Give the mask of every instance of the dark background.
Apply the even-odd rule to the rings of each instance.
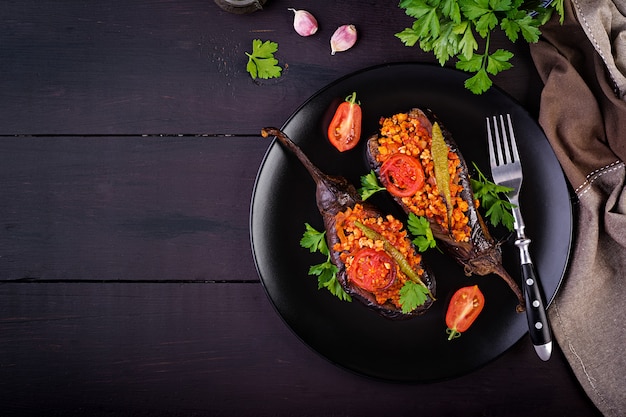
[[[527,336],[496,360],[470,375],[433,384],[394,384],[352,374],[328,362],[298,340],[273,309],[256,273],[249,242],[249,208],[255,176],[269,143],[258,136],[261,126],[281,125],[309,96],[336,79],[369,66],[395,62],[434,62],[433,56],[403,45],[393,35],[413,23],[394,2],[373,1],[315,2],[270,0],[263,11],[247,15],[226,14],[210,0],[130,1],[23,0],[2,2],[0,12],[0,415],[183,416],[191,415],[318,416],[428,415],[447,416],[598,415],[578,384],[558,348],[547,364],[537,359]],[[495,83],[536,116],[541,87],[525,44],[508,45],[500,34],[494,43],[514,50],[514,68],[496,77]],[[253,81],[244,69],[254,38],[279,42],[277,57],[285,69],[279,79]],[[336,26],[355,23],[361,36],[352,50],[331,57],[328,41]],[[315,37],[301,38],[293,31],[291,7],[309,9],[318,19],[321,27]]]

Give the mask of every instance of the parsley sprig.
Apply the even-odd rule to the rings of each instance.
[[[245,52],[249,59],[246,68],[254,80],[258,77],[263,79],[276,78],[281,75],[282,69],[278,64],[278,60],[274,58],[274,54],[278,49],[278,45],[276,42],[268,41],[263,42],[259,39],[254,39],[252,42],[252,53]]]
[[[513,53],[504,49],[491,50],[491,35],[498,28],[503,31],[511,42],[516,42],[520,35],[529,43],[537,42],[541,33],[539,29],[550,17],[555,8],[563,19],[563,0],[556,0],[547,9],[530,1],[518,0],[401,0],[399,6],[409,16],[415,19],[414,24],[395,35],[407,46],[419,45],[422,50],[433,53],[442,66],[452,58],[456,58],[456,68],[475,74],[465,82],[465,87],[476,94],[481,94],[489,89],[492,84],[491,77],[512,67],[511,60]],[[483,52],[478,52],[479,44],[477,36],[485,40]]]
[[[480,200],[482,207],[486,210],[485,214],[490,223],[494,226],[501,224],[510,231],[514,231],[514,219],[511,211],[514,205],[510,203],[504,194],[512,190],[511,188],[499,185],[487,179],[485,175],[480,170],[474,162],[473,165],[478,175],[478,180],[471,178],[470,180],[474,196]]]
[[[409,213],[407,224],[407,228],[408,230],[414,238],[412,241],[417,247],[420,252],[424,252],[431,248],[435,248],[437,244],[432,232],[429,221],[424,217],[415,215],[414,213]]]
[[[305,222],[305,231],[300,241],[300,245],[304,248],[309,249],[311,253],[319,252],[327,257],[325,262],[311,266],[308,271],[309,275],[313,275],[318,277],[318,289],[325,288],[329,290],[333,295],[337,296],[340,300],[351,301],[351,296],[342,288],[337,279],[338,268],[331,262],[330,253],[325,238],[326,232],[320,232]]]
[[[364,201],[379,191],[387,190],[379,182],[375,172],[372,170],[367,174],[360,177],[361,186],[358,190],[360,197]]]
[[[399,300],[403,313],[407,314],[409,313],[418,307],[423,305],[428,299],[429,291],[425,286],[410,280],[407,280],[401,288],[399,293],[400,295]]]

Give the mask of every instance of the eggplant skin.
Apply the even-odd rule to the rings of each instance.
[[[282,145],[296,156],[306,168],[316,184],[316,200],[318,209],[322,217],[326,232],[326,239],[332,262],[338,268],[337,279],[342,288],[352,297],[384,317],[395,320],[407,319],[424,314],[435,301],[428,296],[425,303],[408,313],[403,313],[401,309],[389,302],[380,305],[371,293],[355,285],[348,279],[346,266],[340,258],[340,252],[332,249],[339,240],[335,217],[338,213],[361,204],[368,217],[377,217],[384,218],[383,213],[373,205],[363,201],[355,187],[345,177],[326,175],[317,168],[290,138],[277,128],[268,127],[262,130],[262,136],[275,136]],[[422,262],[421,268],[425,271],[421,278],[432,294],[436,296],[436,282],[429,268]]]
[[[487,275],[492,273],[501,277],[508,285],[514,293],[518,302],[517,311],[522,311],[526,308],[523,296],[518,285],[505,269],[502,263],[501,245],[495,242],[476,205],[471,185],[468,167],[451,133],[430,109],[422,110],[415,107],[408,112],[409,118],[418,119],[421,125],[432,135],[432,127],[435,122],[440,126],[444,139],[450,150],[458,155],[460,161],[459,170],[459,181],[462,188],[460,196],[468,205],[467,217],[470,228],[469,241],[458,241],[434,219],[428,218],[434,237],[441,243],[446,252],[462,266],[466,275]],[[366,148],[367,160],[379,179],[381,164],[376,160],[379,153],[379,134],[374,134],[368,140]],[[407,215],[412,211],[399,197],[391,196]]]

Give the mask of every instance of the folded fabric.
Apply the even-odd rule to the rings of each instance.
[[[556,16],[542,28],[543,35],[539,43],[531,45],[531,54],[544,84],[541,99],[539,121],[556,153],[575,194],[576,225],[570,263],[560,290],[548,311],[556,339],[581,384],[598,409],[606,416],[623,416],[626,411],[626,390],[623,385],[626,372],[626,356],[622,353],[626,342],[626,222],[626,172],[624,162],[626,158],[626,54],[626,4],[618,4],[608,0],[565,0],[565,18],[562,25]]]

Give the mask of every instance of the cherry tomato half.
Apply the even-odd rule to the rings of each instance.
[[[464,287],[456,291],[452,297],[446,313],[446,317],[447,333],[449,334],[448,341],[458,337],[472,325],[483,309],[485,300],[483,294],[477,285]]]
[[[369,248],[363,248],[356,252],[353,262],[347,272],[349,280],[359,287],[371,292],[379,291],[387,288],[392,285],[396,278],[396,263],[385,251],[379,251]]]
[[[413,157],[400,153],[393,155],[382,164],[380,171],[381,177],[381,181],[387,190],[393,195],[399,197],[409,197],[413,195],[424,186],[424,172],[421,164],[419,160]]]
[[[337,108],[328,128],[328,138],[332,145],[341,152],[354,148],[360,140],[361,132],[361,127],[362,113],[360,105],[356,101],[356,91],[349,96]]]

